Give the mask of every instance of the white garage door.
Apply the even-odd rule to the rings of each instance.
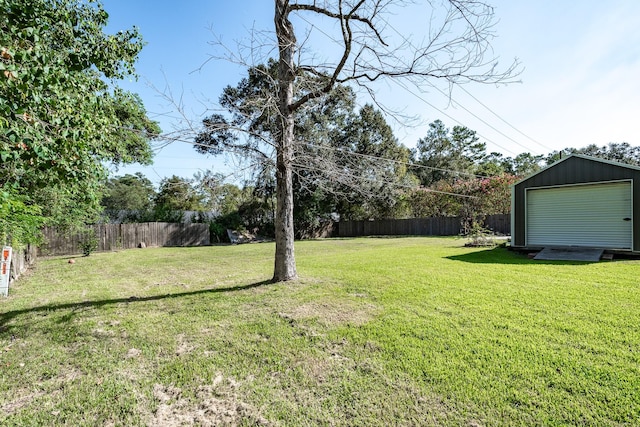
[[[626,249],[632,249],[632,195],[630,182],[617,182],[614,183],[597,184],[540,189],[530,189],[526,191],[527,209],[527,246],[575,246]]]

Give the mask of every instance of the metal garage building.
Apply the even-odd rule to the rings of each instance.
[[[625,251],[640,252],[640,209],[634,209],[634,200],[640,201],[640,167],[605,160],[581,155],[571,155],[518,182],[512,187],[511,220],[511,244],[512,248],[539,249],[544,247],[567,246],[598,248]]]

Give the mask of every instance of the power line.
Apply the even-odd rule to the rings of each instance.
[[[462,90],[501,121],[523,136],[550,152],[552,149],[542,144],[518,129],[474,96],[461,85],[454,82],[454,84]],[[460,103],[456,101],[452,96],[449,96],[453,101],[466,111],[491,128],[503,136],[520,146],[527,149],[529,148],[521,144],[512,138],[506,135],[470,111]],[[382,21],[414,49],[418,49],[412,43],[411,41],[386,20],[381,18]],[[429,84],[434,88],[446,96],[447,96],[441,89],[432,84]]]
[[[402,82],[393,79],[393,83],[394,83],[404,89],[409,93],[423,102],[428,105],[435,109],[448,118],[459,125],[464,126],[464,124],[452,116],[439,109],[432,104],[421,96],[412,91]],[[515,155],[517,153],[489,139],[477,132],[475,133],[482,138],[498,147],[507,152]]]
[[[320,145],[302,141],[297,141],[298,144],[305,145],[309,147],[328,150],[337,151],[350,156],[366,158],[376,160],[381,160],[406,166],[412,168],[421,168],[451,173],[457,175],[465,175],[477,178],[488,178],[487,176],[470,173],[468,172],[451,169],[434,167],[410,162],[405,162],[384,157],[370,155],[348,151],[338,147],[332,147],[324,145]],[[180,142],[189,144],[195,146],[199,146],[207,148],[211,148],[209,145],[185,139],[172,137],[172,142]]]
[[[396,160],[384,157],[381,157],[347,151],[341,148],[325,146],[298,141],[298,143],[309,147],[337,151],[352,156],[366,158],[376,160],[381,160],[406,166],[413,168],[421,168],[452,173],[458,175],[464,175],[476,178],[488,178],[487,176],[472,174],[472,173],[442,168],[434,167]],[[396,183],[385,182],[385,184],[394,186],[398,188],[420,189],[422,191],[430,192],[465,198],[478,198],[474,196],[463,194],[436,190],[426,187]],[[302,169],[326,173],[326,169],[315,168],[308,164],[296,164],[295,162],[291,164]],[[375,180],[363,176],[350,174],[343,171],[340,174],[363,181],[376,182]],[[206,145],[188,141],[180,141],[196,145]]]
[[[500,120],[525,137],[531,141],[537,144],[549,152],[555,151],[553,149],[539,142],[528,135],[524,133],[518,129],[506,120],[496,113],[490,108],[483,103],[468,91],[461,85],[456,85],[463,91],[490,112],[494,115]]]
[[[507,135],[490,124],[468,109],[463,105],[457,101],[453,97],[449,97],[453,102],[466,111],[481,122],[500,134],[501,135],[526,150],[530,149],[516,140]],[[431,84],[430,86],[434,88],[446,97],[448,95],[435,85]],[[493,144],[500,146],[493,141]]]
[[[396,160],[383,157],[374,156],[360,153],[350,152],[340,148],[325,146],[298,141],[298,143],[304,145],[315,148],[337,151],[350,156],[366,158],[385,161],[403,165],[413,168],[422,168],[447,172],[458,175],[465,175],[477,178],[488,178],[482,175],[477,175],[467,172],[450,169],[434,167]],[[457,193],[453,193],[436,190],[415,185],[410,185],[386,182],[386,184],[404,188],[418,189],[425,191],[439,193],[468,198],[476,197]],[[173,137],[172,142],[180,142],[196,146],[209,147],[208,145],[185,139]],[[308,164],[299,164],[293,163],[291,164],[302,169],[314,170],[321,172],[327,172],[323,169],[315,168]],[[369,181],[373,181],[365,177],[349,174],[343,171],[342,173],[349,177]],[[239,171],[228,175],[232,176],[240,172],[244,172],[248,169],[256,166],[256,162]]]
[[[447,192],[424,187],[417,187],[412,185],[397,183],[393,183],[385,182],[385,184],[393,187],[400,188],[419,189],[422,191],[444,194],[452,196],[467,198],[479,198],[476,196],[468,195],[457,193]],[[359,175],[356,175],[344,172],[341,172],[340,175],[346,176],[353,179],[357,180],[378,183],[375,179]],[[299,166],[304,169],[310,170],[314,170],[320,172],[326,172],[326,170],[319,168],[315,168],[308,165],[296,165],[294,162],[294,166]]]
[[[465,126],[460,121],[454,118],[411,90],[405,85],[394,78],[392,81],[417,98],[435,110],[462,126]],[[525,146],[496,128],[452,98],[452,97],[448,97],[471,115],[503,136],[528,151],[529,147]],[[324,35],[330,40],[340,46],[344,45],[322,29],[316,26],[303,16],[296,15],[301,19]],[[501,149],[516,156],[516,152],[501,145],[481,134],[476,132],[477,135]],[[381,19],[385,24],[395,32],[407,43],[413,48],[417,49],[414,45],[393,26],[388,21]],[[430,83],[428,84],[444,95],[447,96],[442,90]],[[503,121],[504,121],[512,127],[508,122],[498,116]],[[389,54],[391,53],[388,48],[385,48]],[[520,133],[524,135],[522,132],[516,129]],[[492,111],[494,115],[498,114]]]
[[[392,79],[392,81],[414,96],[441,114],[447,117],[459,125],[464,126],[460,121],[454,118],[423,98],[407,88],[406,85],[400,82],[396,79]],[[310,25],[326,36],[330,40],[339,46],[343,46],[342,43],[326,32],[312,23],[301,15],[296,15],[299,17]],[[501,145],[481,134],[477,132],[475,133],[488,142],[489,142],[509,153],[516,155],[517,153]],[[388,22],[383,20],[388,25],[397,32]],[[404,39],[407,43],[411,43],[408,40]],[[387,47],[387,52],[391,53],[388,49]],[[504,136],[505,135],[498,131],[500,133]],[[412,44],[411,46],[415,48]],[[517,142],[512,139],[512,141]],[[492,127],[492,129],[496,129]]]
[[[441,168],[408,162],[405,162],[389,158],[348,151],[338,147],[333,147],[308,143],[302,142],[298,142],[304,145],[314,148],[336,151],[352,156],[366,158],[374,160],[382,160],[413,168],[419,168],[451,173],[457,175],[465,175],[477,178],[489,178],[486,176],[451,169]]]

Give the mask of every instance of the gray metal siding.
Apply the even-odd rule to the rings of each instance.
[[[640,171],[636,168],[626,166],[584,157],[572,156],[538,173],[515,184],[513,190],[512,225],[513,223],[512,245],[516,247],[525,247],[526,241],[526,206],[525,193],[528,188],[564,185],[622,180],[628,179],[634,183],[632,187],[634,204],[632,212],[633,224],[633,251],[640,252],[640,209],[634,209],[640,202]]]

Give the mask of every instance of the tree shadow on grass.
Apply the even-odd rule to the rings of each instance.
[[[118,298],[94,301],[85,301],[72,303],[44,305],[6,312],[0,315],[0,332],[4,331],[4,325],[14,318],[23,314],[31,313],[44,312],[48,313],[60,310],[65,310],[69,309],[74,311],[86,308],[98,308],[109,305],[124,303],[131,303],[155,301],[205,294],[209,294],[224,293],[240,291],[261,287],[273,283],[270,279],[254,283],[229,287],[219,288],[213,288],[187,292],[158,295],[142,297],[132,296],[124,298]]]
[[[460,261],[469,263],[488,264],[502,264],[525,265],[585,265],[595,263],[590,261],[559,261],[537,260],[529,259],[527,255],[522,253],[511,251],[501,245],[494,248],[477,251],[461,255],[449,256],[444,258],[456,261]]]

